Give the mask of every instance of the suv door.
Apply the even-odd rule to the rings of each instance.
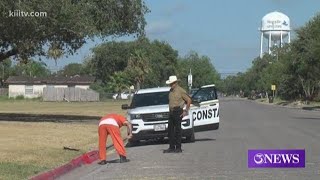
[[[193,103],[190,109],[189,115],[191,120],[193,121],[194,126],[194,130],[195,132],[204,131],[215,130],[219,128],[219,102],[216,89],[214,85],[207,85],[209,86],[204,86],[199,89],[192,97]]]

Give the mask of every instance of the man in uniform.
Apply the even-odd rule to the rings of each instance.
[[[116,114],[109,114],[103,117],[102,117],[99,123],[99,157],[101,161],[97,164],[103,165],[107,164],[106,157],[106,144],[107,136],[110,135],[112,139],[115,148],[120,157],[120,163],[126,162],[130,161],[126,158],[126,151],[125,149],[123,140],[121,136],[120,129],[123,126],[127,126],[127,130],[128,138],[129,140],[132,136],[132,130],[131,123],[128,122],[124,116]]]
[[[165,150],[164,149],[164,153],[180,153],[182,152],[181,145],[181,138],[182,134],[181,123],[183,117],[188,115],[189,107],[190,109],[191,99],[185,90],[178,85],[178,81],[179,81],[176,76],[170,76],[168,81],[167,79],[166,83],[168,86],[169,84],[171,88],[169,94],[169,111],[170,109],[169,116],[168,130],[169,144],[169,149]],[[183,110],[183,108],[185,104],[187,104],[185,110]]]

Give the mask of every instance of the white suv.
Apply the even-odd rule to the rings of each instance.
[[[127,119],[132,123],[133,129],[133,136],[129,141],[132,145],[142,140],[155,139],[167,137],[168,133],[168,124],[169,114],[168,95],[171,87],[161,87],[157,88],[142,89],[136,92],[133,97],[132,102],[130,106],[126,104],[122,105],[122,109],[128,109]],[[213,130],[219,129],[219,103],[215,86],[214,85],[202,86],[192,97],[193,103],[190,108],[189,115],[183,118],[181,126],[182,126],[182,136],[186,137],[187,141],[192,142],[195,140],[194,136],[194,132]]]

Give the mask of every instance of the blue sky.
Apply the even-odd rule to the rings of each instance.
[[[156,39],[166,41],[172,45],[174,49],[178,50],[180,56],[184,56],[193,49],[201,55],[207,56],[211,59],[213,64],[220,73],[230,73],[244,71],[251,66],[252,60],[259,55],[260,45],[260,34],[258,30],[260,26],[262,17],[266,14],[273,11],[279,11],[289,16],[291,23],[291,27],[295,29],[302,26],[320,11],[320,0],[309,0],[305,1],[299,0],[145,0],[146,4],[150,8],[151,12],[145,16],[148,24],[146,28],[147,35],[151,40]],[[58,66],[55,66],[53,60],[44,60],[52,70],[60,68],[69,63],[76,62],[81,62],[86,56],[90,55],[90,49],[102,42],[98,40],[94,42],[89,42],[79,50],[75,55],[58,59]],[[131,39],[127,37],[125,39]]]

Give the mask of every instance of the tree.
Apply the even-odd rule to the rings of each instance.
[[[136,89],[139,90],[141,86],[144,82],[146,78],[146,77],[151,71],[150,62],[149,58],[144,50],[140,49],[136,49],[133,54],[132,53],[129,59],[128,64],[126,68],[126,73],[132,78],[136,85]]]
[[[200,87],[204,85],[219,83],[217,82],[220,80],[220,76],[213,65],[210,61],[210,58],[205,56],[200,56],[195,52],[190,52],[186,57],[179,59],[178,64],[178,74],[177,72],[178,77],[182,80],[182,86],[187,87],[187,77],[191,68],[192,72],[193,78],[193,87],[199,88]]]
[[[53,44],[50,48],[49,46],[48,53],[48,55],[46,55],[50,58],[54,59],[56,66],[57,64],[57,60],[62,57],[64,53],[62,49],[57,46]]]
[[[150,60],[151,71],[148,75],[145,80],[144,87],[150,87],[161,86],[165,85],[165,82],[168,77],[172,75],[176,74],[176,70],[178,65],[178,52],[171,47],[168,43],[155,40],[153,42],[146,44],[150,47],[141,47],[144,49],[148,51],[148,55]]]
[[[112,41],[114,42],[108,42],[100,45],[93,49],[93,56],[86,64],[85,69],[89,69],[91,74],[96,77],[97,80],[101,80],[105,85],[110,79],[111,75],[115,73],[115,72],[124,71],[127,65],[127,63],[131,53],[134,51],[135,45],[134,47],[134,42],[116,42]]]
[[[83,68],[84,68],[82,64],[78,63],[71,63],[67,65],[64,68],[58,72],[58,74],[60,74],[64,76],[69,76],[80,75],[84,74]]]
[[[291,68],[298,78],[300,82],[304,92],[305,98],[308,100],[312,100],[317,94],[319,90],[320,84],[320,70],[319,72],[320,66],[320,59],[319,55],[320,51],[320,41],[319,43],[320,35],[320,13],[307,23],[304,27],[300,28],[297,32],[297,38],[292,44],[292,61]]]
[[[0,63],[0,86],[4,86],[4,84],[5,80],[9,77],[11,69],[12,63],[9,59],[7,59],[1,62]]]
[[[101,80],[105,84],[109,81],[112,74],[119,71],[123,71],[127,68],[129,59],[132,59],[133,55],[135,55],[137,51],[141,51],[148,59],[148,64],[150,71],[147,76],[144,77],[143,83],[143,87],[147,88],[148,87],[162,86],[165,84],[165,80],[171,75],[175,74],[178,58],[178,52],[172,48],[169,44],[165,42],[161,42],[156,40],[151,42],[146,38],[140,38],[136,40],[129,42],[109,42],[102,44],[97,47],[93,49],[93,57],[85,61],[84,69],[88,75],[89,73],[97,78],[95,79]],[[129,77],[135,77],[133,72],[133,74]]]
[[[0,17],[0,62],[10,57],[13,57],[18,60],[28,60],[28,58],[35,56],[45,56],[49,55],[54,58],[60,57],[57,55],[63,53],[72,54],[84,44],[88,39],[92,39],[97,36],[103,38],[111,36],[119,36],[132,34],[139,35],[144,35],[145,20],[144,15],[149,11],[142,0],[55,0],[53,4],[51,0],[21,0],[17,1],[7,0],[3,0],[0,4],[0,11],[2,14]],[[42,11],[41,17],[31,16],[27,16],[29,18],[13,16],[14,10],[18,10],[22,12]],[[48,53],[48,46],[52,52]]]
[[[113,92],[119,93],[118,94],[117,98],[121,97],[121,92],[126,89],[129,89],[130,86],[130,82],[128,78],[126,73],[122,71],[123,72],[119,71],[121,72],[115,72],[113,76],[111,76],[110,80],[107,84],[109,89]]]
[[[28,60],[28,64],[20,63],[12,67],[12,69],[10,73],[10,75],[19,76],[39,77],[46,77],[50,75],[50,71],[46,68],[46,64],[42,62],[38,62],[33,60]]]

